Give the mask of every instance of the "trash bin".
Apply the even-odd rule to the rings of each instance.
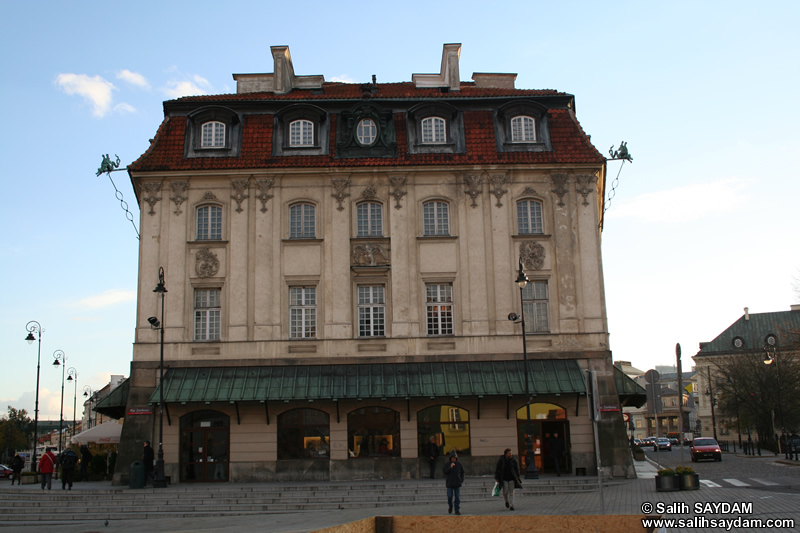
[[[134,461],[130,466],[129,481],[129,485],[131,489],[137,489],[144,488],[145,484],[145,474],[144,463],[141,461]]]

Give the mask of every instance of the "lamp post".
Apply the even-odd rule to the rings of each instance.
[[[765,356],[763,362],[767,365],[771,365],[773,361],[777,361],[777,338],[771,334],[765,338]],[[776,379],[778,402],[778,408],[780,424],[783,431],[784,427],[784,424],[782,408],[781,391],[780,372],[779,361],[776,364]],[[773,431],[776,441],[778,453],[782,453],[780,442],[777,432],[775,431],[774,414],[774,410],[773,412],[772,421]]]
[[[149,317],[148,321],[153,329],[160,329],[160,354],[159,377],[159,444],[153,482],[153,488],[166,488],[166,482],[164,468],[163,443],[163,413],[164,409],[163,392],[164,343],[164,335],[165,319],[164,310],[165,294],[169,291],[165,288],[164,275],[164,269],[160,266],[158,274],[159,281],[153,292],[160,294],[161,302],[161,321],[156,317]]]
[[[92,414],[92,403],[94,396],[93,392],[90,386],[88,385],[83,387],[84,392],[83,396],[88,399],[89,405],[89,411],[87,414],[87,429],[92,428],[91,412]]]
[[[508,319],[514,322],[520,321],[522,327],[524,378],[524,386],[526,398],[526,427],[527,439],[526,470],[525,479],[539,479],[539,474],[535,462],[535,456],[531,422],[530,407],[531,400],[529,382],[529,371],[527,361],[527,353],[526,330],[524,315],[524,290],[528,283],[529,279],[524,272],[521,258],[520,256],[518,276],[515,281],[518,285],[520,289],[520,301],[522,308],[521,316],[514,313],[509,314]]]
[[[715,440],[717,440],[716,420],[715,415],[715,398],[712,385],[710,373],[710,367],[707,367],[707,371],[708,387],[705,393],[707,397],[709,397],[711,407],[712,421],[713,435]]]
[[[70,367],[67,372],[68,376],[67,381],[73,381],[74,388],[73,409],[73,413],[72,428],[70,434],[70,440],[75,436],[76,418],[76,410],[77,388],[77,381],[78,375],[77,371],[74,367]]]
[[[34,332],[38,333],[37,369],[35,404],[34,438],[32,452],[31,471],[36,473],[37,459],[38,432],[39,398],[40,364],[41,354],[41,339],[43,332],[41,325],[36,321],[31,321],[26,324],[26,328],[28,334],[25,340],[30,344],[37,339],[33,334]]]
[[[56,350],[53,354],[54,359],[53,366],[57,367],[61,365],[62,371],[62,382],[61,393],[60,410],[59,433],[59,444],[58,449],[60,454],[62,450],[62,439],[63,417],[64,386],[65,382],[65,364],[67,357],[62,350]]]

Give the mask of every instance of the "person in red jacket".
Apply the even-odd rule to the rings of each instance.
[[[56,468],[57,460],[51,448],[47,448],[46,453],[41,458],[39,462],[39,472],[42,477],[41,482],[41,487],[43,491],[46,484],[48,490],[51,490],[52,480],[52,476]]]

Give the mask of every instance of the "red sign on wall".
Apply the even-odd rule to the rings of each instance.
[[[152,407],[135,407],[127,409],[127,415],[149,415],[153,414]]]

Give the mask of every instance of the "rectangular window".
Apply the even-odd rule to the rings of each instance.
[[[310,204],[297,204],[290,207],[290,239],[309,238],[315,238],[315,206]]]
[[[517,203],[518,230],[519,234],[543,234],[542,210],[542,206],[541,202],[533,200],[524,200]]]
[[[316,338],[316,287],[290,287],[290,338],[296,339],[305,338]]]
[[[445,335],[453,335],[453,317],[452,288],[452,284],[427,284],[426,289],[427,334],[430,336]]]
[[[456,407],[451,407],[449,409],[450,431],[463,431],[465,428],[465,424],[461,423],[462,420],[461,415],[461,410]]]
[[[382,236],[382,208],[381,204],[372,202],[358,204],[357,209],[357,236],[361,237],[370,236]]]
[[[221,122],[214,121],[210,122],[207,122],[202,125],[202,129],[201,148],[221,148],[225,146],[225,124]]]
[[[358,333],[359,337],[364,337],[385,336],[385,291],[383,286],[358,286],[358,311],[359,329]]]
[[[218,206],[202,206],[197,209],[196,240],[221,240],[222,236],[222,208]]]
[[[440,117],[429,117],[421,120],[422,134],[421,136],[423,144],[440,144],[446,142],[446,134],[445,129],[446,123],[444,119]]]
[[[536,333],[549,332],[548,303],[548,287],[546,281],[530,281],[523,290],[523,312],[525,313],[526,333]]]
[[[314,125],[311,121],[305,120],[298,120],[291,122],[290,127],[290,146],[314,146],[314,138],[313,133],[314,129]]]
[[[423,234],[427,236],[438,235],[449,235],[449,221],[448,204],[440,201],[433,201],[423,204]]]
[[[194,310],[194,341],[200,341],[219,340],[221,327],[221,289],[195,289]]]

